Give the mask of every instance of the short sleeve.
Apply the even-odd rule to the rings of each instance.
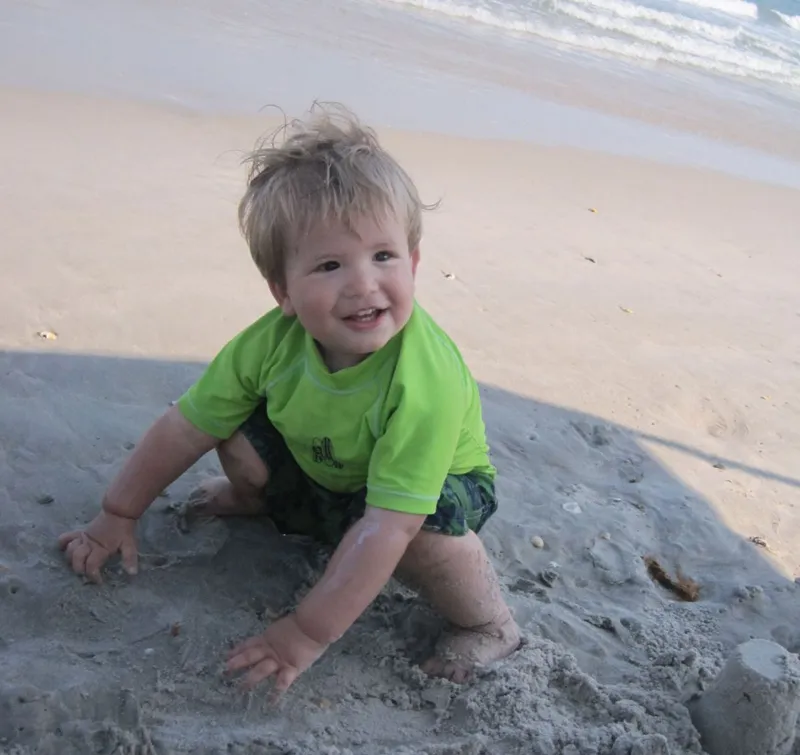
[[[367,503],[372,506],[414,514],[431,514],[435,512],[444,482],[451,467],[463,424],[465,408],[463,392],[456,390],[434,396],[401,399],[388,421],[383,434],[377,439],[370,461],[367,485]]]
[[[252,413],[261,400],[260,387],[265,355],[270,353],[271,345],[262,328],[256,327],[262,323],[256,323],[231,340],[215,357],[202,375],[177,402],[178,407],[185,418],[201,431],[223,440],[229,438]]]

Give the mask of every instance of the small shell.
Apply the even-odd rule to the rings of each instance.
[[[45,340],[49,340],[54,341],[59,337],[54,331],[45,330],[37,332],[37,336]]]
[[[543,538],[539,536],[535,536],[531,538],[531,543],[535,548],[539,549],[543,549],[545,545]]]
[[[611,540],[611,536],[609,532],[604,532],[600,534],[600,538],[604,540],[609,541]]]

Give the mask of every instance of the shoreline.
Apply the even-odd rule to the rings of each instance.
[[[349,6],[344,16],[325,6],[305,15],[283,3],[274,4],[265,18],[250,18],[245,7],[231,6],[225,13],[212,7],[191,11],[166,5],[158,11],[115,4],[101,8],[83,2],[68,12],[22,7],[0,36],[0,85],[180,105],[204,115],[233,115],[257,111],[270,101],[290,109],[303,108],[315,98],[346,100],[372,121],[399,128],[538,142],[552,141],[566,125],[583,132],[589,149],[598,148],[592,132],[609,132],[604,142],[612,147],[640,141],[642,149],[658,156],[673,131],[678,141],[701,137],[725,146],[748,148],[792,161],[800,183],[800,103],[772,103],[770,94],[753,89],[736,102],[704,78],[674,75],[668,69],[636,70],[615,59],[581,62],[536,45],[488,44],[464,32],[452,36],[397,9],[384,9],[393,22]],[[342,43],[336,47],[330,38],[342,34]],[[292,70],[288,75],[278,73],[284,65]],[[395,34],[404,40],[398,47]]]

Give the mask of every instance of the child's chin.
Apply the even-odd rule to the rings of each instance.
[[[387,344],[390,338],[387,338],[385,334],[370,334],[370,337],[358,339],[358,343],[354,345],[353,351],[361,355],[365,356],[381,349]]]
[[[394,334],[387,335],[386,333],[378,334],[376,333],[367,338],[359,339],[358,343],[354,345],[353,351],[358,353],[362,356],[366,356],[382,349],[391,339]]]

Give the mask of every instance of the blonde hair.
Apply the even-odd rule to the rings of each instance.
[[[369,216],[379,222],[392,212],[405,225],[410,251],[418,246],[422,233],[422,211],[435,207],[423,204],[411,178],[381,146],[373,130],[362,125],[354,115],[340,105],[314,105],[308,121],[294,120],[260,143],[243,161],[249,164],[248,187],[239,205],[239,224],[256,265],[264,277],[273,284],[284,285],[287,255],[302,235],[318,222],[333,219],[350,227],[357,218]]]

